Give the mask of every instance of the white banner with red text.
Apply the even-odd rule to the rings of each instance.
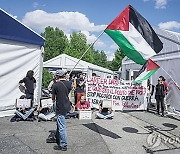
[[[112,110],[146,110],[147,108],[147,102],[146,98],[147,94],[147,82],[145,81],[141,84],[137,84],[135,85],[131,82],[133,81],[117,80],[108,78],[92,77],[94,78],[89,78],[86,83],[86,96],[87,100],[91,103],[92,106],[99,106],[102,102],[102,105],[104,101],[105,106],[111,106]],[[110,101],[111,105],[108,104]]]

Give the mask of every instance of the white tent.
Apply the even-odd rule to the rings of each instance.
[[[0,86],[1,84],[0,93],[0,109],[1,113],[5,110],[14,108],[15,100],[20,97],[24,93],[21,93],[18,87],[19,81],[24,77],[25,77],[28,70],[34,70],[37,83],[35,91],[35,97],[36,103],[40,99],[41,93],[42,66],[43,59],[42,55],[44,42],[44,39],[39,35],[24,25],[4,11],[5,10],[0,9],[0,69],[1,67],[0,76]]]
[[[62,54],[58,56],[47,61],[43,63],[43,67],[44,67],[50,70],[51,71],[53,71],[57,69],[62,69],[67,71],[71,71],[71,69],[75,66],[79,59],[69,56],[65,54]],[[88,76],[91,76],[92,73],[96,73],[98,76],[105,77],[113,75],[113,71],[110,70],[93,64],[86,62],[82,60],[81,59],[75,68],[74,71],[81,71],[88,74]]]
[[[154,61],[161,67],[151,78],[153,84],[155,85],[157,84],[157,80],[160,75],[164,76],[169,85],[169,91],[167,97],[167,103],[177,110],[180,110],[180,91],[177,89],[172,80],[171,77],[180,85],[180,67],[179,69],[180,63],[180,33],[159,29],[154,29],[159,37],[163,43],[163,47],[162,51],[155,56],[151,58]],[[136,74],[136,73],[142,66],[135,63],[126,57],[125,57],[122,62],[122,78],[123,78],[127,79]]]

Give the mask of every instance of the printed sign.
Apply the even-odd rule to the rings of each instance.
[[[123,81],[112,79],[106,78],[95,77],[88,79],[86,83],[86,96],[89,102],[91,102],[92,106],[94,105],[92,104],[99,104],[103,103],[107,104],[106,101],[110,102],[111,100],[112,109],[115,110],[146,110],[146,98],[147,92],[146,85],[146,81],[141,84],[135,85],[130,81]]]

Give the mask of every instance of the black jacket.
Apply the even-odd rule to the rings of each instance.
[[[165,88],[164,84],[157,84],[156,86],[155,99],[158,95],[158,97],[165,97],[165,92],[166,88]]]

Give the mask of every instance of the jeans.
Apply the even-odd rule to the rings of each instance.
[[[157,108],[158,115],[160,112],[160,105],[161,107],[161,111],[163,116],[164,114],[164,97],[156,96]]]
[[[31,99],[31,107],[33,107],[34,95],[35,94],[26,93],[26,99]]]
[[[27,110],[25,114],[22,113],[18,110],[15,111],[15,114],[22,118],[24,120],[25,120],[33,113],[35,109],[33,108],[31,108],[28,112]]]
[[[57,125],[56,136],[58,140],[59,138],[59,143],[58,143],[60,147],[64,147],[67,146],[67,137],[66,128],[65,119],[65,115],[58,115],[57,118]]]
[[[103,112],[99,113],[100,112],[96,113],[96,117],[100,119],[112,119],[114,117],[114,113],[112,112]]]
[[[38,119],[39,118],[46,121],[54,119],[52,118],[55,117],[55,113],[53,112],[50,113],[46,114],[41,113],[38,115]]]

